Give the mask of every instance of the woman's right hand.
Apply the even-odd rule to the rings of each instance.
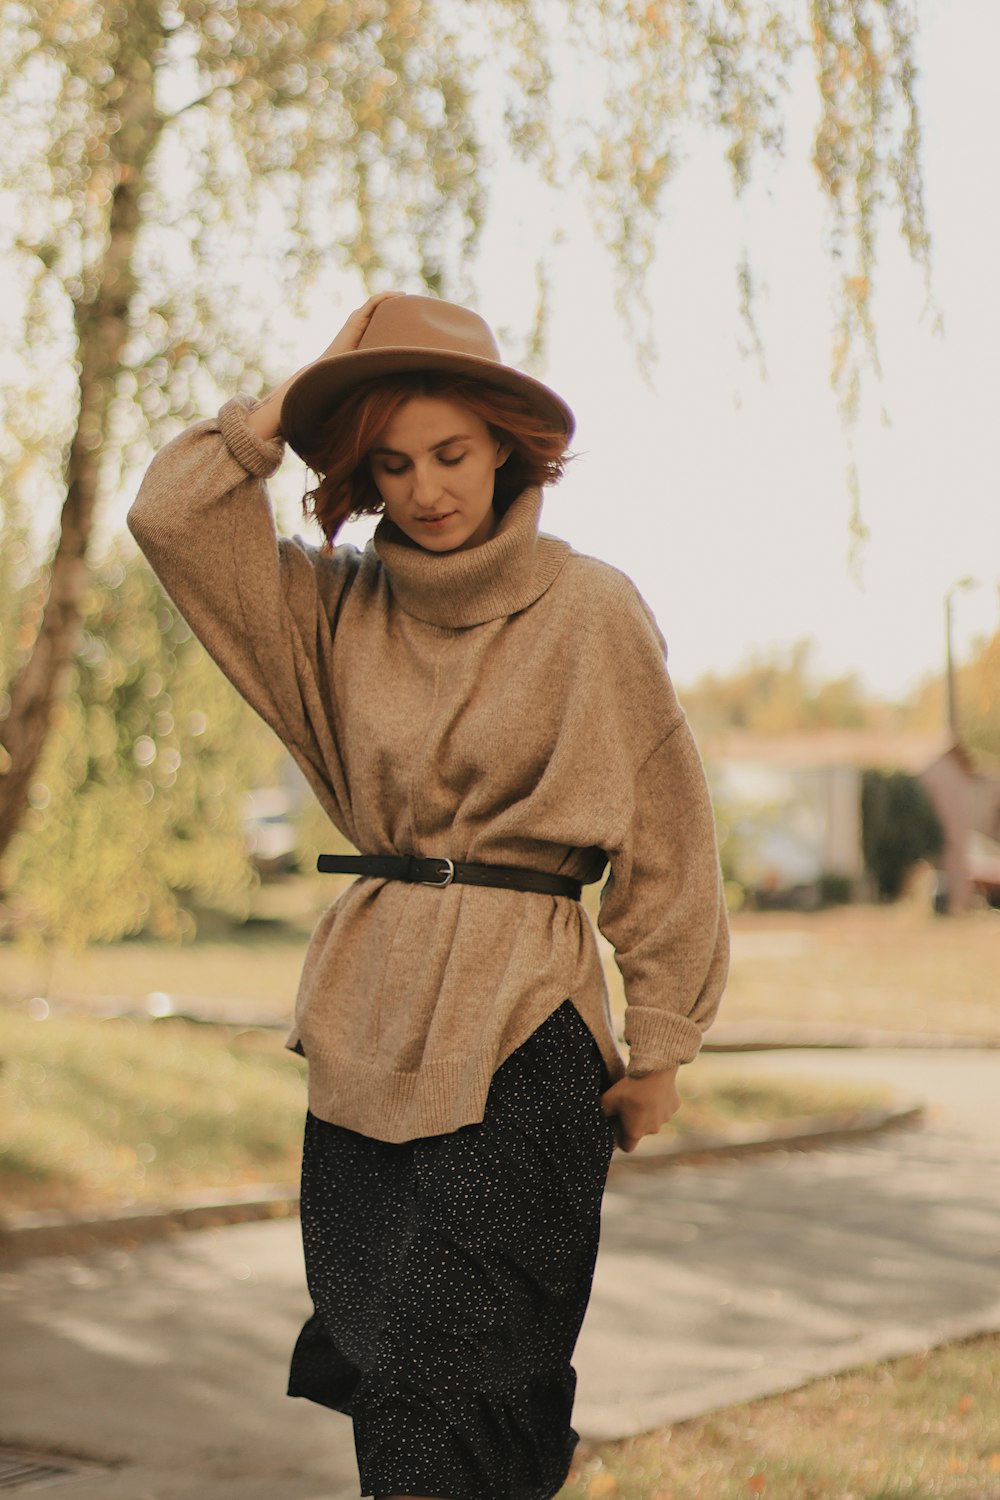
[[[353,312],[328,346],[318,358],[298,371],[248,414],[248,423],[262,440],[270,441],[280,437],[280,411],[285,394],[295,379],[314,364],[336,355],[350,352],[358,347],[375,310],[383,301],[406,294],[398,291],[385,291],[372,295],[364,305]]]

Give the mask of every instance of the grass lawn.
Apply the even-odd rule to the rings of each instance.
[[[304,1062],[285,1050],[274,1034],[195,1025],[181,1021],[98,1020],[88,1016],[37,1020],[0,1010],[0,1056],[3,1066],[0,1094],[0,1199],[7,1210],[54,1208],[81,1213],[127,1203],[182,1196],[185,1189],[220,1188],[294,1179],[298,1170],[305,1105]]]
[[[251,925],[235,937],[200,939],[184,946],[143,940],[89,948],[81,953],[56,953],[54,960],[10,944],[0,949],[0,1003],[16,1003],[36,995],[77,1007],[100,1007],[106,1004],[143,1010],[149,994],[167,994],[178,1011],[191,1004],[227,1019],[272,1021],[290,1018],[308,936],[299,931]]]
[[[954,919],[938,918],[904,901],[892,907],[845,907],[814,913],[739,913],[733,919],[733,969],[721,1016],[733,1020],[833,1022],[879,1028],[1000,1036],[1000,912],[985,911]],[[287,924],[259,923],[225,937],[204,937],[187,946],[139,941],[89,949],[80,955],[57,954],[53,963],[10,944],[0,946],[0,1002],[18,1002],[36,994],[80,1006],[98,1006],[107,1001],[141,1008],[152,991],[169,994],[176,1010],[192,1004],[233,1019],[276,1019],[290,1016],[316,897],[312,885],[297,889],[261,892]],[[620,979],[609,950],[604,956],[613,1008],[620,1021],[624,1006]]]
[[[937,918],[904,902],[892,907],[851,906],[810,913],[737,913],[732,920],[732,972],[719,1016],[732,1021],[825,1022],[907,1032],[922,1031],[1000,1038],[1000,911],[981,911],[958,918]],[[616,1016],[624,1013],[621,982],[609,952],[604,962]]]
[[[294,1181],[298,1176],[305,1098],[303,1061],[286,1051],[276,1033],[167,1020],[98,1019],[87,1014],[33,1020],[22,1010],[0,1010],[0,1200],[8,1210],[54,1208],[76,1211],[179,1196],[187,1189],[241,1187],[258,1181]],[[683,1077],[684,1107],[667,1133],[712,1132],[878,1103],[885,1095],[867,1088],[741,1078],[736,1064],[711,1055]]]
[[[560,1500],[752,1500],[990,1500],[1000,1498],[1000,1336],[986,1336],[818,1381],[792,1393],[751,1402],[623,1442],[581,1446]]]
[[[733,921],[733,969],[724,1007],[726,1016],[734,1020],[765,1018],[805,1021],[823,1020],[880,1028],[1000,1037],[1000,911],[983,911],[952,919],[931,916],[903,904],[889,907],[844,907],[799,917],[774,913],[738,914]]]

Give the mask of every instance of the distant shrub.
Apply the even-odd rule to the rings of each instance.
[[[904,773],[886,773],[869,769],[864,774],[862,784],[862,838],[865,863],[875,882],[880,900],[895,900],[901,893],[907,873],[919,860],[939,856],[944,844],[944,833],[936,812],[922,784],[916,779]]]
[[[847,904],[852,901],[854,892],[854,883],[851,877],[847,875],[827,871],[821,875],[819,885],[819,896],[822,906],[841,905]]]

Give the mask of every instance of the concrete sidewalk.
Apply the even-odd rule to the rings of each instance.
[[[780,1155],[654,1177],[627,1177],[606,1195],[603,1236],[593,1298],[577,1353],[581,1379],[576,1410],[578,1430],[592,1437],[619,1437],[800,1384],[814,1377],[976,1332],[1000,1330],[1000,1065],[988,1051],[929,1053],[890,1049],[849,1055],[810,1051],[749,1054],[740,1060],[743,1072],[881,1082],[928,1105],[928,1128],[815,1155]]]
[[[603,1240],[592,1303],[576,1355],[581,1378],[575,1417],[581,1434],[617,1438],[802,1384],[810,1379],[975,1333],[1000,1330],[1000,1141],[968,1136],[941,1113],[925,1132],[885,1136],[864,1145],[808,1156],[794,1154],[624,1181],[606,1197]]]
[[[975,1331],[1000,1329],[1000,1124],[995,1058],[988,1053],[907,1054],[863,1053],[864,1065],[908,1096],[922,1095],[934,1109],[930,1128],[821,1154],[775,1156],[658,1174],[622,1173],[606,1195],[603,1241],[591,1307],[576,1356],[579,1379],[575,1424],[585,1437],[618,1436],[797,1384],[821,1374]],[[350,1422],[282,1395],[289,1351],[307,1307],[296,1223],[274,1221],[188,1235],[137,1250],[31,1262],[1,1278],[0,1338],[5,1391],[3,1441],[47,1453],[87,1456],[114,1467],[67,1482],[62,1492],[76,1500],[342,1500],[358,1496]],[[785,1053],[747,1057],[747,1068],[864,1077],[845,1055]]]

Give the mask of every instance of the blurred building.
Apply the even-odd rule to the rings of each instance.
[[[722,817],[732,830],[730,859],[740,883],[764,893],[799,893],[804,904],[820,897],[825,886],[841,885],[844,892],[860,898],[867,890],[862,849],[861,790],[863,772],[869,769],[910,774],[922,783],[944,829],[945,845],[938,863],[943,902],[951,912],[965,910],[977,892],[1000,905],[1000,776],[978,769],[965,748],[948,736],[845,729],[770,735],[738,730],[702,738],[702,749]]]

